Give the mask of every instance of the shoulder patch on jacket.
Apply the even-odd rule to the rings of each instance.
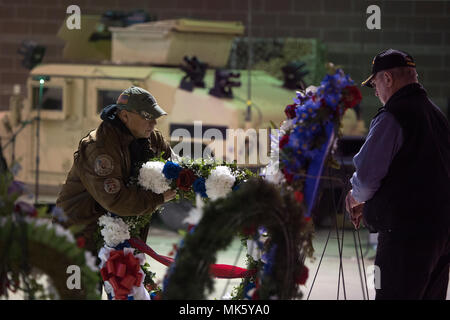
[[[104,190],[109,194],[114,194],[120,191],[121,185],[120,187],[120,182],[118,179],[114,178],[108,178],[104,180]]]
[[[112,173],[114,168],[114,164],[113,159],[112,157],[106,154],[102,154],[98,156],[97,156],[95,160],[94,166],[94,170],[97,175],[102,176],[106,176]]]

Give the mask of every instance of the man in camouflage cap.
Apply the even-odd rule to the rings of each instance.
[[[147,91],[141,88],[133,86],[125,90],[119,97],[116,104],[105,107],[101,113],[102,122],[97,129],[92,131],[80,141],[78,149],[74,155],[74,162],[56,202],[57,206],[63,209],[68,218],[65,227],[80,225],[84,227],[80,233],[86,240],[86,248],[95,253],[102,243],[95,243],[94,235],[97,228],[98,217],[108,212],[121,216],[131,216],[150,215],[161,205],[165,202],[173,199],[177,193],[172,189],[162,194],[157,194],[140,188],[136,183],[140,167],[151,158],[161,156],[166,159],[172,156],[172,151],[169,144],[165,140],[160,131],[155,128],[157,118],[167,114],[158,104],[153,96]],[[148,231],[148,225],[141,231],[141,237],[145,242]]]

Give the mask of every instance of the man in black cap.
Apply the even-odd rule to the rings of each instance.
[[[68,222],[62,223],[67,227],[75,225],[84,227],[79,235],[85,238],[86,248],[95,254],[101,244],[95,243],[95,233],[97,229],[97,221],[100,216],[108,212],[121,216],[131,216],[150,215],[161,205],[165,202],[173,199],[177,193],[173,190],[169,190],[162,194],[157,194],[140,188],[136,183],[139,171],[143,163],[154,157],[161,156],[166,159],[172,156],[172,151],[169,144],[165,141],[160,131],[155,128],[157,118],[167,114],[157,103],[154,97],[147,91],[138,87],[129,87],[118,97],[117,103],[104,108],[101,114],[102,121],[98,128],[90,133],[80,141],[78,149],[74,155],[74,162],[57,200],[56,205],[63,209],[68,218]],[[141,237],[145,242],[148,231],[148,225],[141,231]]]
[[[428,97],[423,87],[418,82],[414,59],[404,51],[389,49],[377,55],[372,61],[372,74],[361,84],[375,89],[375,94],[384,105],[373,119],[365,142],[358,154],[354,157],[355,171],[351,179],[352,188],[346,198],[346,206],[354,225],[358,228],[361,218],[371,232],[379,232],[375,265],[379,267],[381,286],[376,289],[376,299],[445,299],[449,280],[450,242],[450,133],[448,121],[440,110]]]

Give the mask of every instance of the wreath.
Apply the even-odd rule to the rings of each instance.
[[[299,295],[298,286],[305,271],[303,263],[305,256],[305,249],[309,235],[301,230],[305,230],[306,222],[303,218],[300,205],[288,194],[281,194],[276,186],[259,178],[252,178],[238,190],[227,197],[210,203],[205,206],[203,217],[192,233],[187,235],[178,251],[175,262],[168,271],[163,292],[163,299],[205,299],[205,288],[211,292],[213,288],[213,283],[208,267],[216,261],[216,251],[226,248],[237,234],[246,237],[253,237],[263,226],[272,237],[264,244],[266,253],[264,268],[251,269],[253,275],[245,280],[246,283],[255,283],[258,288],[258,298],[265,299],[276,297],[280,299],[290,299]]]
[[[81,248],[80,241],[76,241],[71,232],[65,229],[60,224],[54,224],[47,218],[38,218],[38,216],[44,216],[43,212],[39,212],[34,206],[26,202],[18,200],[18,196],[24,191],[22,183],[12,180],[12,175],[8,172],[0,177],[1,182],[0,196],[0,296],[8,297],[8,289],[13,292],[20,291],[24,292],[27,298],[36,299],[58,298],[63,299],[100,299],[98,288],[100,279],[96,265],[96,258],[89,252]],[[80,287],[69,288],[67,283],[70,276],[69,266],[77,266],[79,271]],[[44,274],[49,277],[50,288],[45,288],[37,280]]]
[[[216,260],[216,252],[227,247],[235,235],[240,234],[243,241],[257,248],[258,255],[248,245],[247,264],[249,270],[254,271],[250,277],[245,278],[235,290],[233,299],[290,299],[302,297],[298,286],[305,283],[308,276],[308,270],[304,265],[304,259],[313,255],[313,250],[311,242],[313,231],[310,215],[315,200],[318,183],[325,163],[334,164],[331,149],[336,137],[340,135],[341,118],[347,108],[352,108],[361,101],[361,94],[351,78],[340,69],[328,64],[329,72],[318,87],[310,87],[303,91],[298,92],[293,104],[286,106],[285,113],[287,118],[275,132],[272,136],[271,153],[271,161],[263,171],[264,180],[253,179],[244,184],[236,193],[231,193],[225,198],[211,202],[204,209],[204,215],[192,233],[188,234],[181,244],[175,260],[168,272],[164,284],[163,297],[167,299],[205,299],[205,289],[212,291],[214,285],[208,268]],[[266,241],[260,240],[265,235]]]
[[[152,215],[131,217],[120,217],[111,213],[109,213],[100,217],[98,223],[100,227],[99,231],[103,239],[103,246],[99,252],[101,275],[105,285],[105,290],[109,299],[121,300],[128,299],[146,300],[159,298],[161,290],[153,281],[154,274],[150,271],[143,254],[140,250],[135,250],[130,243],[135,236],[140,234],[140,229],[146,225]],[[252,175],[250,171],[243,169],[239,169],[233,164],[224,164],[213,161],[194,161],[186,158],[179,162],[166,161],[159,158],[144,163],[136,180],[139,186],[154,193],[161,194],[172,188],[178,191],[178,198],[182,197],[194,201],[196,193],[207,202],[209,198],[216,199],[224,197],[233,190],[237,190],[243,181]],[[189,216],[192,221],[200,218]]]

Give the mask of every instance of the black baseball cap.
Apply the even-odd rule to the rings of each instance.
[[[411,55],[403,51],[392,49],[388,49],[375,56],[372,62],[372,72],[370,76],[366,80],[362,82],[361,86],[374,87],[371,85],[371,81],[377,72],[397,67],[417,67]]]
[[[117,107],[118,109],[125,110],[137,113],[144,117],[146,120],[156,119],[163,115],[168,115],[158,104],[155,98],[148,91],[144,89],[139,87],[131,86],[122,92],[118,98],[116,104],[111,106]]]

